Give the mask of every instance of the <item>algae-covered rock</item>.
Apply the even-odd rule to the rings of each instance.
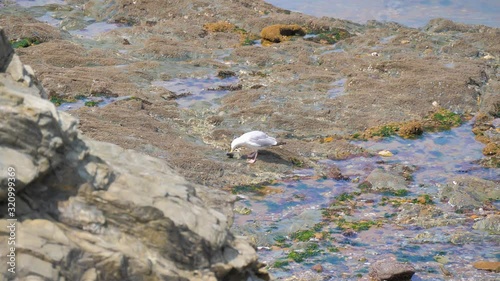
[[[450,181],[446,186],[440,190],[440,199],[446,201],[458,211],[470,210],[482,207],[489,202],[496,200],[500,200],[500,186],[495,182],[471,176],[459,176]]]
[[[488,215],[487,217],[480,220],[474,223],[473,227],[474,229],[486,231],[495,234],[500,234],[500,215],[496,214],[491,214],[493,215]]]
[[[406,184],[405,177],[391,173],[381,169],[374,169],[370,174],[365,180],[371,184],[371,189],[374,191],[396,191],[400,190],[407,189]]]
[[[305,36],[305,30],[300,26],[295,24],[291,25],[277,24],[275,25],[268,26],[262,29],[261,34],[262,39],[275,43],[279,43],[288,40],[292,36]]]

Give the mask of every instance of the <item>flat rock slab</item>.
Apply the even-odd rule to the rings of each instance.
[[[411,279],[415,272],[415,268],[410,264],[397,262],[389,259],[378,261],[371,266],[369,275],[375,280],[398,281],[403,281]]]

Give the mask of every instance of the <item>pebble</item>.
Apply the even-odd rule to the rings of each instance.
[[[374,280],[399,281],[410,280],[415,273],[415,268],[411,264],[398,262],[392,259],[383,259],[385,260],[380,260],[372,264],[369,274]]]
[[[317,264],[313,266],[312,265],[312,270],[313,270],[317,272],[323,272],[323,268],[321,264]]]

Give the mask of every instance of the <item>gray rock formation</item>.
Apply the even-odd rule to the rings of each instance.
[[[381,169],[375,169],[370,173],[366,179],[366,182],[370,182],[372,191],[395,191],[405,189],[407,189],[405,180],[403,176],[398,175],[385,171]]]
[[[469,210],[480,208],[491,201],[500,200],[500,187],[495,182],[471,176],[459,176],[450,181],[449,183],[440,190],[440,200],[446,201],[458,211]]]
[[[36,80],[30,67],[22,65],[0,29],[0,202],[0,250],[15,247],[15,263],[2,251],[0,258],[0,279],[31,280],[214,280],[268,280],[269,276],[258,261],[255,250],[244,238],[233,236],[228,229],[232,221],[232,199],[227,194],[190,183],[180,176],[164,161],[110,144],[94,141],[79,134],[76,119],[66,113],[57,111],[54,105],[44,98],[45,93]],[[9,182],[15,182],[15,195],[8,190]],[[15,170],[15,175],[7,173],[9,167]],[[8,204],[15,203],[15,208],[8,210]],[[8,271],[15,265],[15,275]]]

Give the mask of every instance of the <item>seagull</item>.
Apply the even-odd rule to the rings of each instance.
[[[249,158],[247,163],[255,163],[258,153],[258,149],[260,148],[277,145],[277,142],[275,138],[269,136],[265,133],[261,131],[252,131],[248,132],[233,140],[231,144],[231,150],[228,155],[231,157],[234,150],[239,147],[245,147],[256,150],[246,156]]]

